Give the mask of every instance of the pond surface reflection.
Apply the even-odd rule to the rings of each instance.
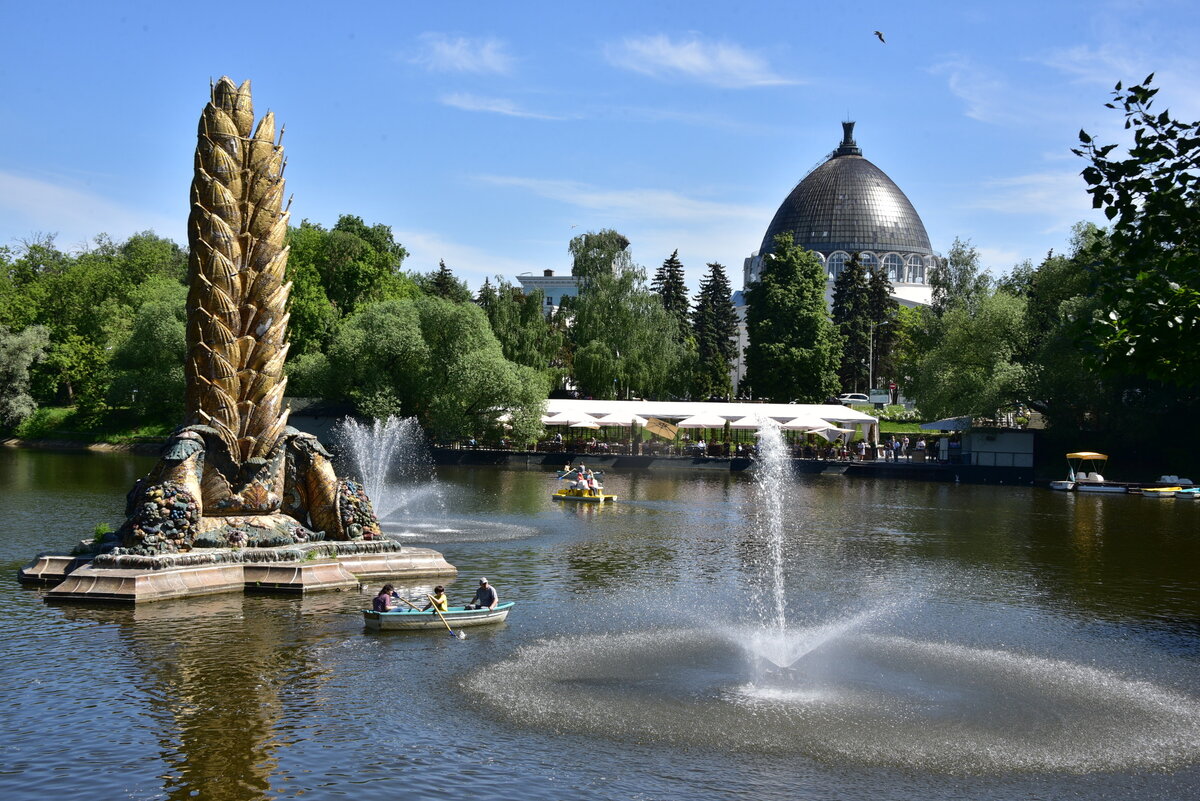
[[[150,604],[134,609],[43,605],[39,592],[16,585],[15,570],[39,550],[64,550],[102,522],[119,523],[125,492],[151,461],[125,456],[0,451],[0,556],[10,580],[0,583],[0,670],[7,712],[0,720],[0,793],[5,799],[130,798],[439,797],[487,794],[497,798],[992,798],[1037,797],[1190,798],[1200,792],[1200,660],[1200,504],[1052,493],[1041,489],[858,481],[841,476],[800,476],[786,482],[784,561],[789,625],[798,638],[788,655],[761,652],[747,635],[763,601],[756,579],[767,553],[747,522],[754,494],[747,476],[608,474],[604,484],[622,500],[611,508],[565,508],[550,502],[554,473],[489,469],[439,469],[443,503],[388,522],[402,541],[436,546],[462,571],[448,594],[463,601],[484,574],[517,606],[506,625],[471,631],[465,642],[430,634],[366,633],[359,612],[374,589],[297,598],[225,596]],[[400,586],[411,598],[429,587]]]

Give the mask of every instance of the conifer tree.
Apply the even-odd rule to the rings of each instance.
[[[867,272],[859,260],[859,254],[855,253],[835,281],[831,312],[832,320],[842,338],[842,354],[837,374],[843,391],[862,391],[868,382],[871,321],[870,312],[870,293]]]
[[[868,283],[868,317],[873,325],[871,331],[872,338],[870,353],[874,363],[870,372],[877,386],[881,384],[880,378],[895,378],[892,353],[897,334],[896,312],[899,305],[892,298],[892,285],[885,269],[881,267],[871,272]]]
[[[465,302],[471,299],[469,291],[465,284],[454,276],[450,268],[445,264],[444,260],[440,260],[438,270],[429,274],[427,283],[423,287],[429,294],[456,302]]]
[[[728,397],[732,394],[731,367],[737,356],[738,317],[731,298],[731,287],[722,264],[714,262],[708,264],[709,272],[701,282],[693,316],[693,333],[697,347],[697,366],[694,387],[695,396],[703,398],[717,396]]]
[[[755,396],[770,398],[780,402],[795,401],[813,403],[823,402],[838,390],[837,368],[841,352],[840,338],[826,311],[824,295],[826,281],[824,268],[814,254],[794,244],[791,233],[783,233],[776,238],[774,252],[766,258],[759,278],[747,291],[747,326],[750,343],[746,350],[747,381]]]
[[[651,290],[657,294],[667,312],[677,321],[682,339],[690,334],[689,313],[689,300],[684,275],[684,267],[678,258],[678,250],[675,250],[657,270],[651,282]]]

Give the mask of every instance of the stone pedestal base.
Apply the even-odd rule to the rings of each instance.
[[[240,591],[244,588],[243,566],[239,564],[210,565],[160,570],[102,569],[89,564],[73,571],[45,595],[47,601],[102,601],[132,603],[162,600],[187,596]]]
[[[458,571],[439,553],[427,548],[401,547],[397,542],[318,543],[274,549],[211,550],[161,557],[78,557],[50,554],[40,555],[19,571],[22,583],[54,585],[46,594],[46,601],[109,602],[137,604],[165,599],[245,591],[287,593],[304,593],[357,587],[359,583],[389,579],[398,580],[455,575]]]
[[[295,563],[247,564],[243,569],[245,591],[301,593],[313,591],[356,587],[360,581],[334,558]]]

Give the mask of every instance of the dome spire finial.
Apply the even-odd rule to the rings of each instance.
[[[843,133],[843,139],[839,147],[834,151],[834,156],[856,155],[861,157],[862,151],[856,144],[853,137],[854,121],[842,121]]]

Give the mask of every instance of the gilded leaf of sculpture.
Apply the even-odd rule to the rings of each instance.
[[[214,86],[200,122],[189,221],[191,287],[188,304],[186,391],[188,424],[209,425],[218,432],[231,457],[239,462],[267,456],[285,429],[288,412],[282,401],[286,382],[282,367],[286,356],[287,304],[292,284],[283,282],[288,250],[283,246],[289,214],[284,206],[283,147],[276,141],[274,117],[269,111],[252,131],[254,117],[249,80],[238,86],[224,76]]]

